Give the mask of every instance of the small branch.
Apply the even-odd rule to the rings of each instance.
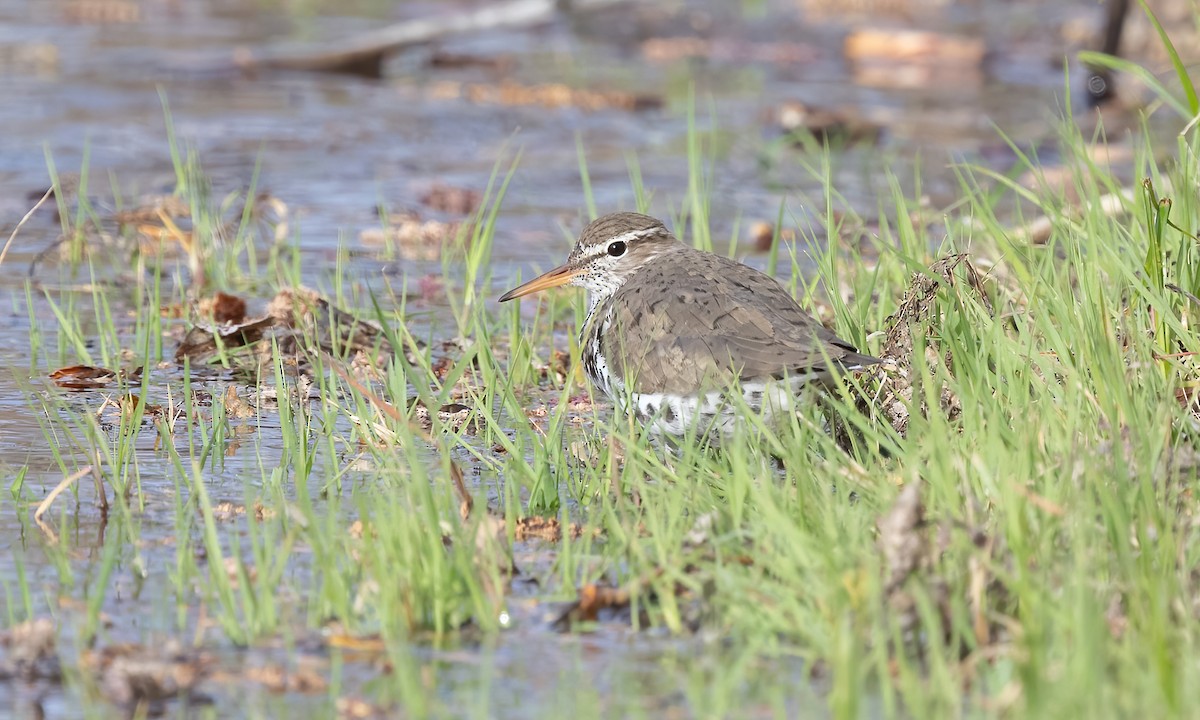
[[[557,0],[513,0],[507,3],[488,5],[474,12],[435,18],[426,18],[392,25],[316,48],[269,48],[259,51],[241,50],[235,55],[234,64],[245,72],[275,69],[352,74],[372,78],[382,78],[382,64],[388,56],[403,49],[453,35],[496,28],[531,25],[552,19],[562,4]],[[620,4],[631,0],[574,0],[567,9],[572,12],[596,9]]]

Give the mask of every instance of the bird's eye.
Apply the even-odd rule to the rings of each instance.
[[[613,257],[618,257],[622,255],[626,252],[626,243],[622,241],[615,241],[610,244],[607,249],[608,254]]]

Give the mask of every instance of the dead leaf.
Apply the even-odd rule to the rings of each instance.
[[[924,526],[924,509],[921,498],[920,482],[911,482],[903,488],[890,509],[878,522],[879,533],[878,544],[883,555],[887,578],[885,582],[885,593],[892,596],[927,557],[925,537],[922,531]]]
[[[537,516],[517,518],[515,530],[515,540],[524,541],[535,539],[543,540],[549,542],[559,542],[563,536],[561,524],[557,518],[548,518]],[[571,538],[581,538],[584,529],[576,523],[570,523],[568,530]]]
[[[219,324],[239,324],[245,321],[247,312],[247,304],[245,300],[239,297],[222,292],[217,292],[213,297],[203,299],[198,306],[198,313],[203,316],[210,317]]]
[[[217,522],[229,522],[245,516],[246,512],[246,507],[240,504],[236,504],[228,501],[223,501],[212,505],[212,515]]]
[[[254,344],[264,339],[265,333],[276,325],[275,318],[268,316],[223,329],[212,329],[197,325],[192,327],[176,349],[175,360],[179,363],[188,358],[193,362],[204,362],[217,354],[219,341],[222,346],[230,350]]]
[[[901,435],[906,435],[913,396],[914,337],[919,334],[926,337],[924,362],[932,368],[944,364],[947,369],[953,370],[953,359],[950,353],[939,354],[936,330],[930,322],[938,305],[939,293],[965,291],[965,295],[981,305],[985,312],[992,313],[992,307],[981,275],[964,253],[941,258],[932,264],[927,271],[914,273],[910,285],[897,309],[886,321],[886,338],[879,356],[888,362],[873,367],[866,373],[881,386],[872,404]],[[940,409],[953,421],[961,412],[961,405],[957,397],[946,387],[940,394]],[[860,408],[865,412],[873,411],[865,399],[860,399]],[[964,278],[959,278],[956,272],[960,267]],[[920,412],[928,412],[922,401]]]
[[[191,207],[189,203],[184,197],[175,195],[166,195],[148,198],[136,207],[116,213],[111,218],[119,225],[137,226],[135,225],[158,222],[164,216],[174,219],[187,218],[191,216]]]
[[[590,583],[579,588],[577,600],[568,607],[553,623],[554,627],[561,631],[565,631],[582,622],[597,622],[601,611],[608,609],[622,609],[628,606],[630,601],[630,592],[626,589],[605,585]]]
[[[327,690],[328,684],[323,676],[302,662],[294,669],[289,670],[278,664],[269,664],[245,668],[244,677],[249,681],[261,684],[271,693],[321,693]],[[311,659],[307,665],[313,665]]]
[[[230,418],[239,419],[254,418],[257,414],[255,407],[240,397],[235,385],[231,384],[227,386],[223,399],[223,404],[226,416]]]
[[[140,378],[142,370],[140,366],[127,374],[123,371],[115,371],[107,368],[84,365],[77,365],[57,369],[48,376],[58,385],[63,388],[80,390],[102,388],[112,383],[120,378],[134,381]]]

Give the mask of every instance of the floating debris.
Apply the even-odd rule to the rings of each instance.
[[[118,381],[128,381],[135,382],[141,377],[142,371],[141,366],[130,371],[115,371],[107,368],[85,365],[76,365],[58,369],[50,373],[49,378],[55,382],[59,387],[75,390],[88,390],[102,388]]]

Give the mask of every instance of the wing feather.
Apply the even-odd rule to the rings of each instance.
[[[638,392],[692,393],[704,387],[720,386],[736,378],[744,380],[803,373],[856,368],[879,361],[860,353],[808,315],[777,280],[728,259],[688,248],[685,257],[654,263],[632,276],[614,297],[614,333],[605,338],[603,350],[611,368]]]

